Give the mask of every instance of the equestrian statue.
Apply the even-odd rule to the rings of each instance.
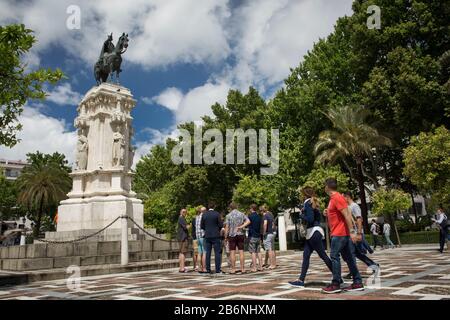
[[[120,68],[122,61],[121,55],[127,51],[128,45],[128,34],[123,33],[114,47],[112,32],[106,40],[103,45],[101,51],[100,56],[94,67],[94,73],[97,85],[107,81],[110,74],[112,82],[114,73],[115,71],[115,79],[118,84],[119,82],[119,75],[122,70]]]

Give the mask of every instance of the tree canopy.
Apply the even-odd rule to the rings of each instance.
[[[58,69],[54,71],[50,69],[39,69],[32,71],[27,70],[27,65],[22,61],[24,56],[31,48],[36,41],[34,36],[32,30],[28,29],[23,25],[14,25],[0,26],[0,130],[0,145],[4,145],[8,147],[13,147],[18,141],[17,132],[21,130],[22,125],[18,121],[18,116],[22,113],[25,103],[30,99],[45,99],[44,83],[49,83],[54,84],[63,77],[63,73]]]

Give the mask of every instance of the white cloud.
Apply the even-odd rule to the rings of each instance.
[[[178,89],[173,87],[169,87],[163,91],[158,95],[151,98],[145,97],[142,98],[142,101],[147,104],[151,104],[156,103],[172,111],[177,111],[178,108],[182,99],[183,99],[183,95],[182,91]]]
[[[136,142],[135,146],[136,148],[135,155],[133,161],[133,170],[136,165],[142,157],[148,154],[151,148],[155,145],[163,145],[168,138],[176,139],[178,136],[178,129],[174,127],[171,127],[166,130],[159,130],[151,128],[146,128],[141,131],[148,134],[149,134],[150,138],[146,140]]]
[[[39,151],[43,153],[50,153],[57,152],[65,154],[70,164],[74,162],[76,145],[77,139],[75,131],[69,131],[68,126],[65,121],[44,115],[37,109],[26,106],[22,114],[18,119],[23,126],[22,130],[18,134],[18,138],[22,140],[12,148],[7,148],[0,145],[0,158],[4,158],[14,160],[26,160],[26,153],[33,152]]]
[[[100,52],[102,43],[112,31],[116,42],[122,32],[128,33],[130,38],[130,46],[126,55],[126,60],[147,67],[159,67],[177,63],[217,63],[229,55],[230,51],[225,30],[222,25],[229,15],[227,0],[176,0],[172,1],[160,0],[137,0],[133,1],[111,0],[92,1],[88,0],[40,0],[19,2],[2,0],[2,9],[0,13],[0,24],[20,22],[35,31],[38,41],[35,49],[40,52],[55,44],[62,45],[69,54],[79,58],[90,65],[94,64]],[[76,4],[81,8],[81,30],[69,30],[66,26],[66,22],[70,15],[66,13],[68,6]]]
[[[71,84],[66,82],[66,83],[57,86],[52,90],[48,93],[47,100],[57,104],[60,105],[78,105],[82,98],[81,94],[77,92],[72,90]]]

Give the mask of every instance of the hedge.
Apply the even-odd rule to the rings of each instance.
[[[401,244],[420,244],[439,243],[439,231],[419,231],[417,232],[407,232],[399,234],[400,238]],[[394,244],[398,244],[397,238],[396,234],[391,232],[391,239]],[[371,235],[365,235],[368,243],[373,244]],[[379,236],[380,240],[382,239],[385,245],[385,241],[384,236]]]

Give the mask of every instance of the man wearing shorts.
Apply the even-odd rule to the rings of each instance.
[[[252,272],[256,272],[258,265],[258,270],[262,271],[260,249],[261,238],[261,234],[262,218],[257,212],[257,207],[255,203],[250,206],[250,214],[248,218],[250,222],[248,234],[249,238],[249,245],[248,249],[251,254],[252,258]]]
[[[193,238],[196,240],[193,240],[194,258],[194,269],[200,273],[206,273],[205,263],[206,257],[204,247],[204,230],[201,229],[201,221],[203,213],[206,211],[206,207],[202,207],[197,211],[197,215],[193,222]],[[198,268],[195,267],[198,265]]]
[[[275,269],[276,267],[276,259],[274,251],[274,235],[273,231],[274,223],[274,218],[272,214],[268,211],[264,209],[265,210],[263,218],[263,241],[264,249],[268,252],[269,260],[270,264],[269,269]]]
[[[228,241],[230,251],[231,267],[230,273],[232,274],[236,273],[236,255],[235,257],[236,247],[239,251],[241,272],[245,273],[244,242],[245,238],[243,230],[246,226],[250,224],[250,220],[246,216],[245,214],[237,210],[237,207],[235,203],[231,203],[229,207],[231,211],[226,217],[225,222],[225,236]]]

